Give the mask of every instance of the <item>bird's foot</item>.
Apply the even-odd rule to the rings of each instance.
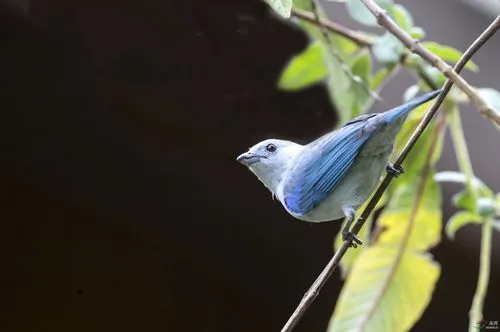
[[[344,230],[343,232],[342,230],[342,235],[343,241],[349,241],[352,248],[357,248],[358,244],[360,245],[364,244],[363,243],[355,234],[350,231],[346,230]]]
[[[405,172],[404,168],[400,165],[395,165],[391,163],[388,163],[386,167],[386,171],[396,178],[403,174]]]

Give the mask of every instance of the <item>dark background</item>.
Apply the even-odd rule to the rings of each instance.
[[[235,157],[256,142],[271,136],[306,141],[330,129],[336,121],[324,88],[317,86],[292,95],[275,90],[276,80],[285,61],[308,45],[304,33],[272,15],[262,2],[249,0],[93,1],[27,0],[2,2],[0,17],[0,99],[1,103],[0,144],[0,330],[10,331],[278,331],[332,253],[332,242],[338,223],[310,224],[293,220],[249,172],[235,162]],[[432,252],[444,268],[432,302],[414,331],[465,331],[476,280],[479,242],[478,230],[468,226],[453,243],[445,240]],[[406,4],[430,37],[464,49],[490,20],[459,4],[444,8],[449,17],[436,16],[442,5],[428,0]],[[464,110],[476,172],[499,191],[498,166],[498,133],[472,109]],[[296,331],[324,331],[341,286],[337,273],[299,324]],[[498,245],[484,318],[500,321]],[[412,78],[403,76],[384,91],[384,100],[393,105],[401,101],[401,94]],[[475,76],[475,85],[499,87],[494,67]],[[497,39],[488,45],[490,58],[478,56],[479,66],[487,66],[500,45]],[[442,169],[455,168],[453,152],[447,149],[441,163]],[[332,17],[347,21],[344,15],[328,4]],[[453,40],[458,30],[469,33]]]

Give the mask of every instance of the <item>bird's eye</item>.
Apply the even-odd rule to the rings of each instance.
[[[270,152],[275,152],[277,148],[274,144],[269,144],[266,146],[266,150]]]

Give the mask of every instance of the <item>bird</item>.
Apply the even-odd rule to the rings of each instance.
[[[435,98],[442,91],[439,89],[419,96],[402,105],[381,113],[372,113],[359,116],[347,122],[339,128],[326,134],[307,144],[303,145],[291,141],[278,139],[267,139],[254,145],[246,152],[239,155],[236,160],[247,167],[271,192],[273,197],[280,201],[287,212],[296,219],[308,222],[324,222],[345,219],[345,225],[342,230],[343,241],[348,240],[353,247],[363,243],[350,229],[355,218],[357,209],[367,200],[379,182],[384,170],[396,177],[404,173],[403,167],[389,162],[389,157],[392,152],[395,139],[410,111]]]

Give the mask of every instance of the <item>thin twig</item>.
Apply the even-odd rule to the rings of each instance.
[[[288,332],[292,330],[312,303],[325,283],[335,270],[348,249],[350,248],[352,242],[345,240],[318,277],[306,293],[297,307],[281,331],[282,332]],[[453,84],[452,80],[448,79],[445,83],[440,94],[436,98],[432,106],[428,111],[398,157],[395,165],[400,165],[404,160],[434,116]],[[457,64],[455,65],[454,70],[458,73],[462,70],[468,61],[495,33],[500,28],[500,15],[493,22],[473,43],[462,56]],[[358,234],[368,217],[373,211],[375,207],[390,183],[393,177],[389,172],[380,185],[372,198],[351,230],[354,234]]]
[[[498,113],[488,105],[484,99],[478,95],[474,88],[471,86],[456,72],[447,63],[423,46],[419,41],[414,39],[407,33],[399,27],[381,7],[372,0],[360,0],[377,19],[377,23],[391,33],[398,39],[412,52],[419,55],[445,75],[449,79],[453,81],[469,98],[481,114],[500,125],[500,113]]]
[[[370,38],[364,34],[356,31],[351,30],[339,24],[334,22],[327,19],[319,19],[319,23],[330,31],[339,35],[353,42],[361,47],[370,47],[372,43]],[[313,13],[295,8],[292,8],[291,15],[318,25],[317,20],[314,13]]]

